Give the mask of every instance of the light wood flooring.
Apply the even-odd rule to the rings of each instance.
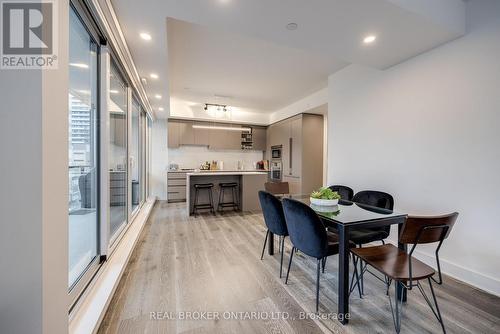
[[[365,277],[365,294],[362,300],[356,293],[351,294],[350,305],[351,320],[347,326],[342,326],[334,317],[337,307],[337,255],[328,259],[326,272],[321,274],[320,313],[324,319],[299,319],[307,314],[314,314],[316,261],[305,256],[294,256],[288,286],[279,277],[279,252],[272,257],[266,254],[261,262],[260,254],[266,231],[261,214],[244,213],[226,214],[222,216],[203,215],[195,217],[186,217],[184,204],[170,204],[158,201],[142,234],[101,325],[98,333],[356,333],[394,333],[394,329],[389,303],[382,283],[369,275]],[[500,299],[445,276],[445,284],[435,289],[448,333],[500,333]],[[401,333],[441,333],[440,326],[417,289],[409,292],[408,301],[403,310]],[[219,320],[185,320],[172,318],[195,311],[219,312]],[[291,247],[287,239],[285,250],[284,269],[287,264]],[[192,313],[193,317],[215,317],[216,313]],[[261,316],[269,319],[246,319]],[[223,312],[246,312],[228,314]],[[235,320],[225,320],[232,316]]]

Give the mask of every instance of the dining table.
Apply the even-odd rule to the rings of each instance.
[[[280,198],[291,198],[302,202],[310,206],[318,215],[326,227],[338,234],[339,243],[338,278],[338,307],[337,318],[342,324],[347,325],[351,316],[349,313],[349,258],[350,254],[349,247],[350,231],[358,229],[363,229],[381,227],[389,225],[398,225],[398,236],[402,228],[403,224],[406,220],[407,214],[401,213],[364,204],[343,200],[339,200],[338,205],[332,206],[318,206],[310,203],[309,195],[288,195]],[[274,255],[274,237],[271,233],[268,239],[268,254]],[[406,289],[399,288],[397,291],[397,297],[406,301]],[[398,243],[399,248],[407,252],[406,244]]]

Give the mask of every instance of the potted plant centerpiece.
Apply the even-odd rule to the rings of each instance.
[[[312,192],[310,196],[310,200],[311,204],[317,205],[320,206],[333,206],[337,205],[339,200],[341,197],[337,192],[333,191],[330,188],[322,187],[321,188],[317,190]]]

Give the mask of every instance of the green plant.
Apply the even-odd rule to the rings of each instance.
[[[318,199],[322,199],[331,200],[340,199],[341,197],[338,193],[333,191],[329,188],[321,187],[321,188],[317,190],[312,192],[310,196],[313,198]]]

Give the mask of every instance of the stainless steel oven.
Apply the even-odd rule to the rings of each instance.
[[[270,173],[270,177],[271,181],[278,182],[280,182],[282,179],[282,164],[281,160],[273,160],[271,163]]]
[[[277,159],[281,160],[282,158],[282,145],[278,145],[276,146],[272,146],[271,149],[271,159]]]

